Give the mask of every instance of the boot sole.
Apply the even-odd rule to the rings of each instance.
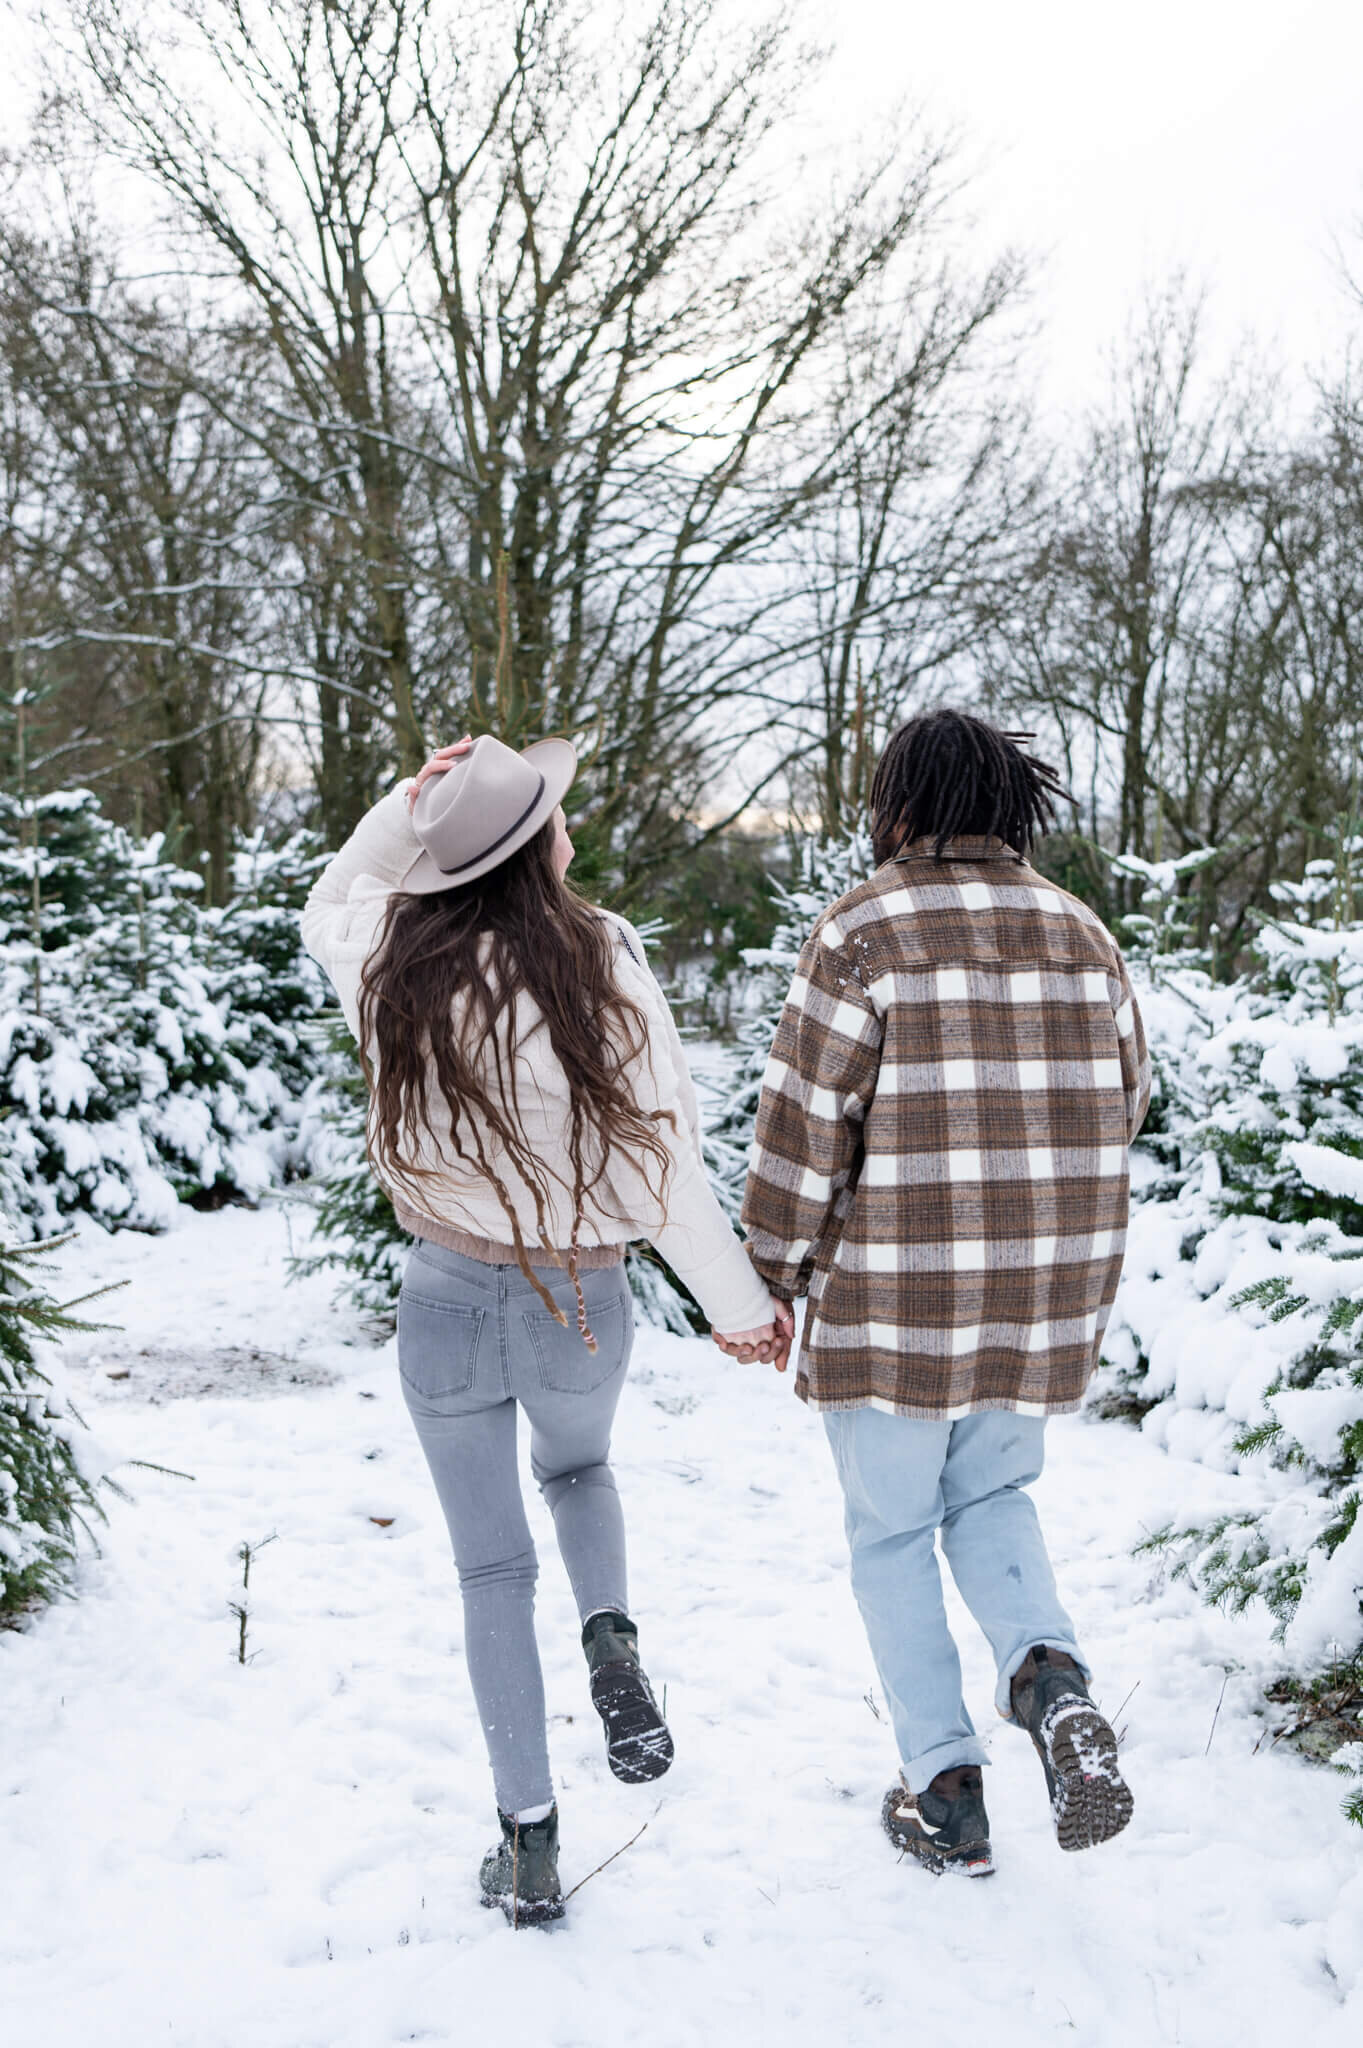
[[[604,1667],[592,1675],[591,1697],[605,1729],[607,1761],[614,1775],[623,1782],[633,1784],[652,1781],[666,1773],[674,1759],[674,1744],[644,1676],[632,1664]]]
[[[1134,1808],[1133,1796],[1119,1773],[1116,1737],[1106,1720],[1086,1701],[1067,1699],[1056,1705],[1046,1717],[1038,1746],[1053,1778],[1052,1808],[1059,1847],[1072,1852],[1091,1848],[1118,1835],[1131,1820]]]

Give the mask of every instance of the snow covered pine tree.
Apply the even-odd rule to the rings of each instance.
[[[109,1227],[164,1228],[180,1199],[253,1198],[301,1165],[298,1135],[309,1064],[303,1025],[326,1000],[322,980],[302,951],[296,914],[313,856],[308,841],[295,841],[273,856],[254,843],[238,855],[241,892],[225,910],[204,910],[199,879],[165,859],[162,835],[139,841],[106,818],[90,792],[72,789],[24,801],[0,797],[0,1195],[14,1225],[44,1235],[82,1209]]]
[[[1185,1095],[1166,1142],[1179,1189],[1134,1216],[1127,1270],[1104,1352],[1147,1408],[1146,1431],[1217,1464],[1267,1455],[1293,1480],[1268,1507],[1196,1527],[1173,1525],[1151,1540],[1212,1600],[1238,1608],[1261,1598],[1276,1618],[1290,1670],[1301,1685],[1350,1668],[1363,1682],[1363,1351],[1363,928],[1357,891],[1363,875],[1363,838],[1343,833],[1333,856],[1309,862],[1302,883],[1273,885],[1279,916],[1262,921],[1251,974],[1231,988],[1217,988],[1193,965],[1188,996],[1204,1005],[1204,1031],[1191,1060],[1186,1026],[1176,1025],[1172,1058]],[[1161,1039],[1164,1016],[1153,1003],[1146,1012],[1152,1039]],[[1353,1744],[1344,1764],[1363,1768],[1363,1746]],[[1363,1820],[1363,1781],[1349,1808]],[[1195,1067],[1203,1101],[1193,1101]]]
[[[69,1403],[35,1361],[31,1339],[96,1327],[72,1317],[71,1310],[109,1290],[101,1289],[79,1301],[59,1305],[36,1280],[43,1254],[68,1240],[61,1238],[16,1249],[0,1241],[0,1627],[69,1588],[80,1533],[92,1534],[91,1523],[104,1519],[95,1489],[100,1482],[113,1485],[79,1435],[83,1426]]]

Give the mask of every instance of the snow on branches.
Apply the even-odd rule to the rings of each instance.
[[[315,1058],[307,1041],[327,994],[298,937],[296,906],[319,857],[305,837],[271,851],[259,839],[237,849],[235,895],[224,909],[203,906],[200,879],[167,860],[163,837],[138,840],[105,817],[91,792],[76,789],[26,801],[0,796],[0,1202],[14,1229],[43,1236],[82,1210],[109,1227],[164,1228],[179,1200],[254,1199],[301,1164],[297,1142],[301,1102]]]
[[[1143,1416],[1143,1430],[1176,1451],[1230,1471],[1258,1472],[1269,1500],[1205,1526],[1170,1526],[1153,1540],[1210,1599],[1238,1607],[1258,1598],[1275,1614],[1288,1665],[1299,1676],[1363,1655],[1363,1351],[1363,919],[1356,899],[1363,840],[1341,833],[1332,855],[1309,862],[1303,882],[1273,887],[1278,914],[1261,920],[1249,971],[1230,986],[1213,982],[1202,959],[1186,947],[1135,949],[1132,964],[1161,1083],[1150,1135],[1139,1145],[1126,1269],[1105,1342],[1099,1408]],[[1174,929],[1179,912],[1160,903],[1147,929]],[[1182,874],[1151,881],[1176,893]]]

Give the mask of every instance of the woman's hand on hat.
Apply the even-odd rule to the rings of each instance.
[[[421,768],[413,779],[407,793],[409,811],[414,806],[419,792],[424,783],[433,776],[444,772],[470,751],[474,743],[469,735],[459,741],[438,749]]]

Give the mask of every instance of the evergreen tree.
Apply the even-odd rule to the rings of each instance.
[[[69,1587],[81,1534],[92,1535],[92,1523],[105,1519],[95,1491],[100,1482],[112,1484],[80,1443],[80,1418],[35,1361],[31,1339],[96,1328],[69,1313],[82,1302],[58,1304],[35,1277],[43,1272],[42,1256],[68,1240],[59,1238],[18,1248],[0,1242],[0,1626]]]
[[[239,840],[231,859],[231,892],[226,905],[206,912],[208,987],[227,1025],[226,1043],[248,1074],[258,1075],[270,1098],[258,1106],[284,1116],[287,1105],[301,1099],[317,1075],[318,1027],[333,1001],[325,977],[301,943],[300,916],[307,894],[329,858],[318,834],[303,830],[274,846],[261,830]]]
[[[1199,1057],[1219,1011],[1211,951],[1192,944],[1195,925],[1186,890],[1197,873],[1216,857],[1216,849],[1206,847],[1169,861],[1148,862],[1126,854],[1110,860],[1113,873],[1142,885],[1138,909],[1119,920],[1117,932],[1146,1027],[1152,1063],[1151,1100],[1139,1141],[1143,1159],[1159,1162],[1159,1177],[1141,1184],[1142,1201],[1172,1201],[1202,1157],[1201,1131],[1209,1106],[1206,1074]]]
[[[1270,892],[1285,915],[1263,919],[1255,942],[1256,968],[1243,1005],[1232,1021],[1213,1036],[1202,1057],[1210,1075],[1210,1113],[1205,1135],[1221,1170],[1218,1204],[1223,1211],[1268,1214],[1278,1221],[1315,1222],[1327,1218],[1353,1237],[1363,1237],[1363,919],[1358,887],[1363,877],[1363,839],[1342,834],[1334,855],[1309,862],[1301,884],[1277,883]]]
[[[761,1088],[780,1017],[803,946],[821,914],[871,874],[875,865],[868,829],[858,827],[835,839],[806,838],[797,844],[791,880],[772,884],[777,920],[767,946],[743,950],[748,977],[742,1005],[743,1012],[725,1079],[723,1102],[708,1134],[710,1175],[728,1215],[738,1225]]]
[[[290,1271],[299,1276],[332,1269],[340,1274],[342,1296],[365,1314],[387,1319],[394,1317],[404,1267],[412,1240],[398,1222],[390,1199],[372,1170],[366,1150],[366,1118],[370,1092],[346,1021],[337,1015],[329,1021],[324,1074],[315,1093],[316,1133],[309,1148],[317,1167],[312,1180],[313,1223],[309,1252],[291,1261]]]
[[[0,1175],[15,1219],[41,1235],[82,1209],[109,1226],[163,1227],[180,1199],[211,1201],[258,1194],[302,1164],[296,1137],[310,1061],[300,1024],[326,1000],[323,983],[301,949],[295,900],[308,864],[308,850],[295,844],[269,861],[260,845],[243,850],[242,863],[265,871],[225,913],[204,911],[199,880],[166,859],[161,835],[140,841],[106,819],[89,791],[67,791],[21,804],[0,802]]]
[[[1363,1657],[1363,1346],[1363,926],[1357,892],[1363,839],[1342,832],[1333,855],[1309,863],[1303,882],[1273,887],[1282,916],[1265,919],[1255,941],[1252,974],[1226,995],[1230,1011],[1200,1047],[1206,1104],[1179,1136],[1189,1177],[1179,1205],[1184,1259],[1204,1258],[1204,1300],[1244,1323],[1243,1356],[1260,1349],[1268,1362],[1260,1416],[1235,1435],[1233,1448],[1240,1457],[1268,1456],[1297,1483],[1285,1499],[1202,1526],[1173,1525],[1152,1539],[1210,1600],[1237,1608],[1260,1599],[1274,1616],[1291,1667],[1308,1682],[1329,1664]],[[1257,1275],[1249,1285],[1230,1283],[1248,1263]]]

